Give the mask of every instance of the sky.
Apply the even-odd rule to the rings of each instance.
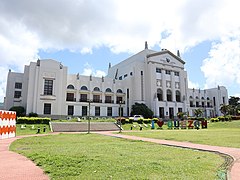
[[[6,91],[7,74],[10,68],[12,72],[23,72],[24,66],[38,59],[55,59],[67,67],[70,74],[77,73],[85,75],[106,76],[109,62],[113,65],[144,49],[144,44],[147,40],[149,49],[157,50],[167,49],[175,53],[180,50],[182,59],[186,62],[185,68],[188,73],[188,80],[189,88],[198,88],[203,89],[217,87],[218,85],[225,86],[228,90],[229,96],[240,96],[240,13],[238,0],[123,0],[40,0],[0,0],[0,73],[0,102],[3,102]]]

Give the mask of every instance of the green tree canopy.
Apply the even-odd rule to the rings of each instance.
[[[201,117],[203,113],[203,110],[201,109],[195,109],[194,111],[194,115],[197,117]]]
[[[136,115],[141,115],[145,118],[151,118],[153,117],[153,113],[151,109],[148,108],[145,104],[141,103],[142,104],[138,103],[136,103],[133,105],[132,106],[131,116]]]
[[[25,108],[21,106],[14,106],[10,108],[9,111],[15,111],[18,118],[19,115],[20,116],[25,116]]]

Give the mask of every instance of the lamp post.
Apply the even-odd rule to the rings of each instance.
[[[120,111],[120,128],[119,133],[121,133],[122,127],[121,116],[122,118],[122,108],[121,104],[122,106],[122,101],[119,101]]]
[[[90,132],[90,110],[91,106],[90,105],[92,102],[92,100],[88,100],[88,110],[89,108],[88,113],[88,135]]]

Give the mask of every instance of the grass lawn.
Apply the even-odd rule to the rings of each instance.
[[[50,130],[49,125],[43,124],[17,124],[16,127],[17,125],[16,130],[16,135],[19,136],[24,135],[37,134],[38,128],[39,126],[40,128],[40,134],[42,134],[50,132]],[[43,132],[44,126],[46,127],[46,132]],[[26,128],[21,128],[22,125],[26,126],[24,127]]]
[[[150,126],[149,128],[143,128],[143,131],[139,131],[139,127],[134,129],[138,129],[138,131],[126,132],[124,132],[124,134],[133,135],[137,136],[153,138],[170,140],[183,141],[191,142],[200,144],[204,144],[220,146],[231,147],[235,147],[240,148],[240,121],[233,121],[229,122],[221,122],[209,123],[208,125],[208,129],[200,129],[198,130],[194,129],[180,130],[182,129],[177,130],[171,129],[173,130],[167,130],[167,126],[165,124],[163,128],[163,129],[150,130]],[[131,125],[127,124],[123,126],[125,130],[129,130]],[[157,126],[156,124],[155,129]]]
[[[219,179],[218,175],[223,173],[223,168],[221,166],[225,160],[217,154],[178,148],[164,146],[152,143],[137,141],[126,140],[118,138],[109,137],[95,134],[60,134],[58,135],[52,135],[41,137],[30,137],[14,141],[11,145],[10,149],[14,151],[22,154],[33,160],[37,165],[42,167],[47,174],[53,179],[67,179],[71,180],[78,179],[163,179]],[[156,131],[158,134],[160,131]]]

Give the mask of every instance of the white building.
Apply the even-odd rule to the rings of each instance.
[[[187,73],[184,69],[185,62],[181,59],[180,54],[176,55],[165,49],[158,52],[148,49],[146,42],[144,50],[113,66],[109,65],[108,75],[102,78],[89,76],[84,76],[77,74],[68,74],[68,69],[59,62],[50,59],[33,62],[29,65],[25,67],[24,73],[17,73],[9,71],[5,101],[5,108],[7,110],[13,106],[25,106],[27,114],[33,112],[45,116],[52,116],[56,117],[65,116],[87,116],[90,108],[90,116],[119,116],[120,112],[124,116],[130,116],[131,106],[136,103],[145,103],[154,112],[154,116],[164,118],[175,118],[178,112],[188,112],[190,116],[195,114],[192,112],[197,108],[202,108],[206,117],[214,116],[221,114],[219,110],[221,104],[228,104],[228,94],[226,88],[222,86],[217,88],[201,90],[195,89],[188,89],[187,77]]]

